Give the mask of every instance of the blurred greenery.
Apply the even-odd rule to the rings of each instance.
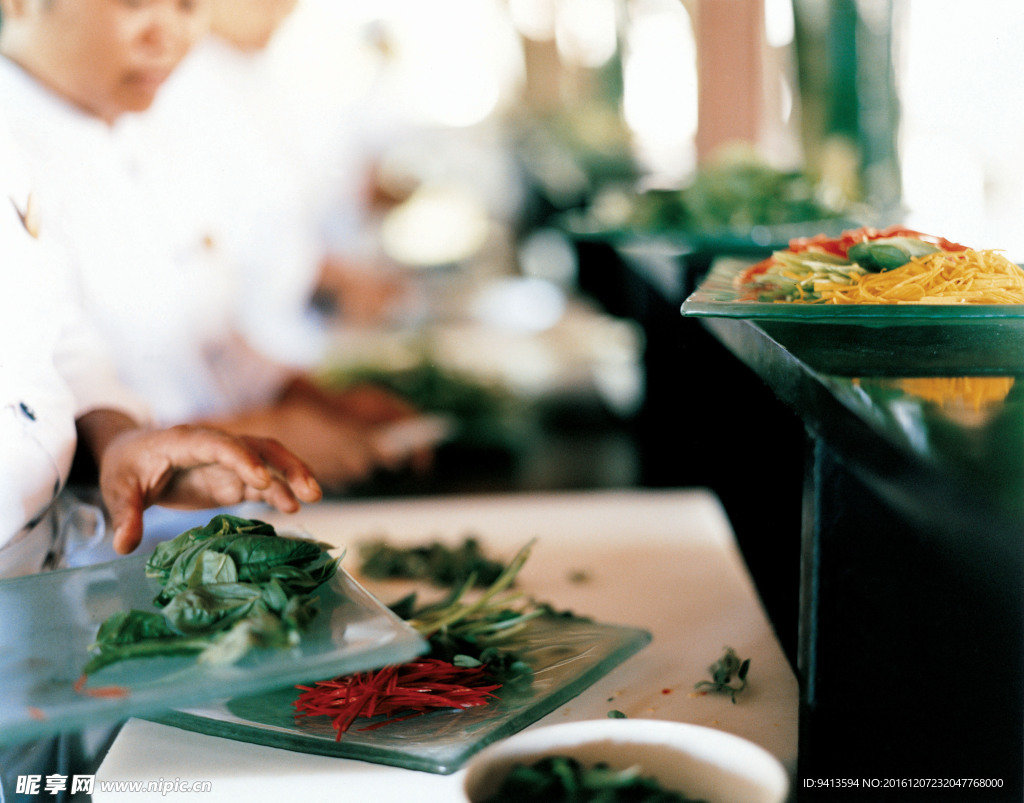
[[[427,357],[410,366],[395,368],[372,365],[361,365],[326,370],[320,380],[329,387],[340,388],[358,384],[371,383],[384,388],[407,400],[421,412],[444,416],[452,420],[455,426],[452,442],[471,447],[514,451],[521,447],[530,426],[530,404],[497,383],[488,383],[470,374],[439,365]]]
[[[711,162],[697,172],[690,183],[680,190],[653,190],[638,194],[631,210],[629,225],[646,230],[685,230],[694,231],[726,229],[742,232],[753,227],[803,222],[837,217],[839,213],[818,200],[816,183],[805,172],[794,170],[780,170],[754,158],[725,158]]]

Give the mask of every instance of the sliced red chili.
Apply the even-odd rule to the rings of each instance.
[[[462,667],[436,659],[422,659],[408,663],[298,686],[300,693],[294,704],[296,717],[324,716],[330,718],[338,739],[351,728],[357,719],[370,719],[380,716],[386,717],[383,721],[368,725],[360,730],[370,730],[438,709],[463,709],[487,704],[500,687],[487,672],[485,667]]]

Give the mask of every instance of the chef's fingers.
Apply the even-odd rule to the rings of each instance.
[[[271,471],[271,485],[269,489],[276,498],[280,492],[274,488],[283,480],[291,494],[300,501],[310,503],[318,501],[322,498],[322,491],[308,466],[297,456],[275,439],[251,436],[241,436],[240,439],[256,453]],[[265,500],[274,505],[273,499]]]
[[[118,554],[128,554],[139,546],[143,533],[143,511],[145,507],[145,494],[137,484],[127,483],[119,483],[115,490],[104,489],[104,501],[111,519],[113,534],[113,547]]]

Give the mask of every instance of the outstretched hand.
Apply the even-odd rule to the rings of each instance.
[[[190,425],[181,425],[162,430],[128,429],[112,438],[103,451],[100,463],[100,491],[112,520],[115,551],[125,554],[136,548],[142,539],[142,515],[145,508],[156,503],[171,507],[196,508],[225,506],[247,501],[263,501],[283,512],[295,512],[302,502],[316,502],[322,497],[321,489],[304,463],[275,439],[232,434],[212,428]]]
[[[293,382],[283,402],[293,409],[300,408],[319,420],[316,425],[306,424],[314,431],[322,432],[333,429],[342,433],[345,429],[361,431],[364,447],[362,476],[368,475],[376,465],[395,469],[406,463],[418,472],[426,472],[433,463],[433,445],[415,445],[418,439],[409,442],[410,426],[423,419],[423,413],[402,397],[382,387],[369,383],[355,385],[338,390],[322,388],[305,378]],[[330,485],[338,479],[346,480],[345,471],[336,471],[323,476]],[[349,463],[355,459],[353,446],[344,449],[349,455]],[[316,468],[324,461],[311,460]],[[340,454],[341,450],[335,449],[333,454]],[[300,452],[306,454],[305,446]]]

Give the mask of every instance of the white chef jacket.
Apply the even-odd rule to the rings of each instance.
[[[144,125],[154,149],[178,154],[175,181],[179,187],[193,186],[185,194],[202,198],[206,219],[200,222],[213,235],[239,275],[238,323],[246,338],[265,353],[290,364],[307,367],[317,364],[325,344],[323,327],[309,311],[323,253],[311,197],[302,181],[310,169],[295,158],[294,148],[282,147],[269,122],[277,116],[288,118],[287,104],[271,109],[273,77],[264,53],[245,54],[211,36],[196,46],[162,90],[152,110],[145,116]]]
[[[120,385],[99,340],[73,304],[60,272],[55,269],[57,253],[47,248],[28,176],[13,144],[0,125],[0,577],[39,572],[54,545],[55,528],[54,503],[64,486],[76,446],[75,418],[100,408],[122,410],[140,422],[146,420],[146,408]]]
[[[349,257],[354,265],[377,259],[364,201],[367,163],[384,149],[397,125],[380,108],[377,79],[379,68],[353,12],[340,3],[301,1],[262,51],[243,52],[212,34],[195,46],[159,94],[145,121],[168,141],[162,148],[185,147],[203,188],[194,194],[218,195],[214,213],[219,234],[244,278],[241,320],[247,337],[276,358],[307,366],[318,363],[326,343],[324,326],[308,311],[322,260],[327,253]]]
[[[287,375],[279,366],[248,347],[234,331],[235,277],[212,236],[202,225],[202,199],[185,197],[172,178],[179,165],[142,146],[135,120],[129,117],[111,126],[67,103],[8,59],[0,57],[0,109],[31,172],[46,233],[61,251],[78,299],[109,348],[121,380],[148,403],[158,424],[166,425],[229,412],[265,401],[278,392]]]

